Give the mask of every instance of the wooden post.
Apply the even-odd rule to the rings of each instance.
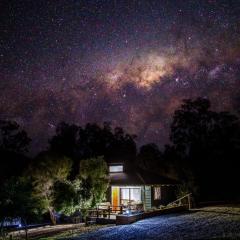
[[[109,205],[108,207],[108,219],[110,219],[110,213],[111,209]]]
[[[145,186],[144,184],[143,191],[143,209],[145,212],[146,208],[146,193]]]
[[[191,208],[191,194],[188,194],[188,206],[190,210]]]
[[[124,207],[120,206],[120,214],[124,213],[123,212],[123,208]]]
[[[25,219],[23,219],[24,224],[25,236],[25,240],[28,240],[28,230],[27,223]]]

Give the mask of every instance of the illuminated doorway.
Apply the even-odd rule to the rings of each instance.
[[[112,204],[113,210],[117,210],[118,206],[120,206],[119,197],[119,187],[112,187]]]

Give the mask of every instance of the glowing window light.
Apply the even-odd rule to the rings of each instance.
[[[110,173],[114,173],[123,172],[123,165],[112,165],[110,166],[109,167],[109,171]]]

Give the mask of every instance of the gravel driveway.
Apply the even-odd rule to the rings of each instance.
[[[108,227],[72,238],[70,239],[79,240],[109,240],[122,240],[120,239],[128,240],[139,239],[137,240],[146,239],[203,239],[240,239],[240,207],[207,207],[205,208],[197,209],[185,214],[173,214],[160,216],[139,221],[133,224],[120,226]]]

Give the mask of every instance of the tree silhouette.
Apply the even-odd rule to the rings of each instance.
[[[136,155],[136,144],[134,140],[135,136],[125,133],[122,128],[118,128],[112,129],[110,123],[104,123],[102,127],[96,124],[92,124],[88,123],[84,128],[76,125],[71,125],[64,123],[60,123],[56,131],[56,135],[52,137],[49,141],[50,145],[49,149],[54,152],[59,153],[71,158],[74,162],[72,176],[76,176],[79,172],[80,161],[83,159],[95,158],[99,156],[104,156],[105,161],[119,161],[134,162]]]
[[[28,150],[29,144],[31,140],[27,135],[27,134],[24,130],[20,129],[20,127],[16,122],[6,121],[0,120],[0,157],[1,155],[0,162],[0,180],[3,181],[12,176],[18,176],[22,173],[24,168],[25,168],[29,161],[25,154]]]
[[[40,220],[44,211],[43,202],[38,198],[33,195],[33,187],[32,183],[28,177],[11,177],[0,186],[0,222],[4,221],[4,219],[12,219],[16,218],[21,217],[21,221],[25,227],[25,239],[27,239],[27,224],[35,222]]]
[[[2,150],[14,152],[19,153],[24,153],[28,150],[28,146],[31,140],[27,135],[25,131],[20,129],[20,127],[16,122],[6,121],[1,120],[0,123],[0,149]]]
[[[227,196],[232,198],[237,195],[235,190],[237,179],[236,167],[240,153],[240,131],[239,122],[237,117],[227,112],[220,112],[218,113],[210,110],[210,103],[208,99],[198,98],[194,100],[184,100],[182,105],[179,109],[175,111],[171,128],[170,138],[177,157],[176,164],[180,171],[180,177],[191,185],[192,191],[197,185],[200,189],[198,194],[207,198],[223,198]]]
[[[154,169],[162,167],[160,165],[163,167],[162,160],[162,154],[157,145],[153,143],[149,143],[151,144],[148,144],[141,146],[138,154],[137,159],[138,166],[143,167],[141,168],[151,170]]]
[[[52,137],[49,141],[50,145],[50,149],[54,152],[67,156],[73,159],[77,157],[77,149],[79,138],[79,133],[80,127],[79,127],[75,125],[70,125],[64,122],[62,122],[57,126],[56,131],[56,135]]]

